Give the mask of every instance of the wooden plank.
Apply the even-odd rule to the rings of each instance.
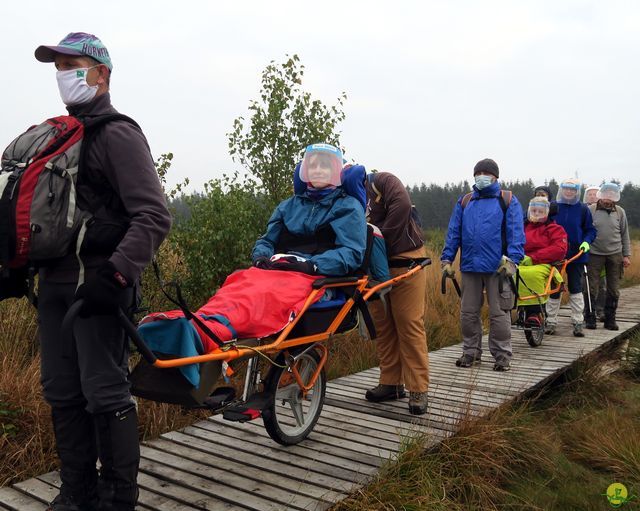
[[[155,493],[150,492],[143,487],[140,482],[141,478],[139,476],[139,485],[141,485],[139,492],[138,507],[147,509],[151,509],[160,511],[193,510],[204,509],[199,507],[191,507],[188,503],[176,501]],[[59,472],[51,472],[37,477],[38,479],[59,489],[61,484]],[[155,482],[156,485],[162,484],[159,482]],[[224,508],[228,511],[233,508]]]
[[[27,495],[11,487],[0,487],[0,509],[4,509],[12,511],[44,511],[48,505],[43,502]]]
[[[239,455],[252,454],[267,459],[277,459],[295,469],[312,471],[327,476],[331,476],[338,479],[355,483],[359,482],[366,478],[360,471],[348,469],[335,464],[335,459],[322,453],[318,454],[310,451],[316,458],[311,458],[292,451],[288,448],[284,449],[267,445],[264,440],[246,431],[239,431],[235,434],[228,436],[219,429],[214,429],[216,425],[202,422],[200,427],[189,427],[182,430],[184,434],[199,438],[215,444],[224,443],[231,446]],[[326,462],[327,458],[334,463]]]
[[[254,487],[246,488],[243,492],[225,483],[192,474],[142,456],[140,464],[140,471],[149,475],[156,481],[167,481],[173,483],[176,498],[189,502],[194,502],[201,506],[211,510],[224,509],[224,502],[233,504],[237,503],[243,506],[256,511],[267,510],[278,510],[288,506],[262,497],[259,492],[254,491]],[[147,489],[156,492],[156,487],[151,485]],[[293,509],[301,509],[297,507]]]
[[[267,457],[241,451],[231,446],[220,443],[215,443],[197,436],[192,436],[178,431],[167,433],[162,437],[181,445],[189,446],[200,451],[204,454],[209,454],[217,457],[222,465],[226,467],[226,461],[231,459],[244,466],[256,468],[262,471],[267,471],[277,474],[284,474],[288,477],[301,482],[312,481],[314,485],[343,493],[347,493],[355,487],[354,483],[318,472],[293,467],[277,458]]]
[[[282,469],[275,472],[268,471],[261,467],[246,465],[228,458],[223,459],[211,452],[207,453],[190,446],[171,441],[165,438],[160,438],[145,444],[157,450],[168,453],[201,464],[211,467],[215,470],[222,470],[226,473],[239,475],[240,480],[249,479],[258,483],[268,485],[315,499],[331,503],[346,497],[346,493],[332,490],[325,487],[316,485],[312,478],[302,479],[291,477],[290,470]],[[242,488],[246,484],[241,484]]]
[[[57,496],[59,492],[58,488],[47,483],[45,483],[36,478],[32,478],[13,485],[14,488],[44,503],[49,503]]]
[[[373,465],[360,461],[358,456],[346,457],[342,448],[330,449],[322,445],[315,446],[312,442],[304,442],[301,444],[287,447],[286,451],[298,457],[313,461],[317,460],[335,467],[336,471],[343,470],[343,474],[348,473],[357,479],[374,473],[379,465]],[[268,436],[262,426],[247,424],[239,425],[232,423],[222,423],[222,419],[212,417],[207,421],[199,422],[194,426],[220,434],[233,434],[233,438],[240,440],[246,445],[256,448],[264,445],[273,446],[277,445]],[[280,446],[273,449],[282,449]]]
[[[305,451],[307,456],[314,456],[316,452],[330,453],[332,457],[341,458],[335,462],[343,464],[347,461],[349,466],[356,467],[363,465],[368,465],[375,468],[379,467],[383,461],[379,456],[356,451],[352,449],[348,450],[339,445],[331,445],[320,442],[313,441],[313,432],[309,437],[309,441],[304,442],[304,447],[300,445],[290,446],[286,449],[298,452]],[[231,423],[230,427],[244,428],[250,431],[254,435],[258,435],[263,438],[267,438],[269,442],[274,442],[269,437],[262,424],[254,422],[247,422],[243,424]],[[225,420],[220,417],[209,417],[209,422],[221,422]],[[229,423],[225,421],[224,425],[228,427]]]

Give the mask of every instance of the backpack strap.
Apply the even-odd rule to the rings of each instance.
[[[468,192],[461,200],[461,205],[462,209],[465,209],[466,207],[472,199],[473,195],[473,192]]]
[[[375,185],[375,173],[371,173],[367,174],[367,179],[369,184],[376,195],[374,202],[379,204],[382,199],[382,194],[379,190]]]
[[[507,248],[506,231],[506,223],[507,211],[512,199],[513,195],[512,191],[508,190],[501,190],[500,194],[497,198],[499,202],[503,215],[501,226],[502,254],[506,255]],[[470,201],[474,200],[473,193],[472,191],[463,196],[460,202],[462,209],[464,210]],[[460,229],[462,230],[462,223],[461,221]]]

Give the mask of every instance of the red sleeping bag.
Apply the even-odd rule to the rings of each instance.
[[[223,285],[195,314],[204,321],[208,328],[222,341],[247,338],[262,338],[280,331],[299,313],[312,290],[312,283],[323,276],[314,276],[292,271],[268,270],[252,267],[245,270],[239,270],[228,276]],[[181,310],[175,310],[166,312],[149,314],[141,323],[160,320],[168,320],[185,317]],[[217,346],[196,324],[192,322],[201,338],[205,353],[213,351]],[[314,303],[322,297],[322,292],[314,298]]]

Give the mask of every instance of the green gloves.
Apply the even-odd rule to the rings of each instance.
[[[585,241],[580,244],[579,249],[583,251],[584,253],[588,253],[590,250],[590,244]]]
[[[532,258],[529,256],[524,256],[520,263],[521,266],[529,266],[533,265]]]
[[[441,267],[443,275],[447,277],[452,277],[455,275],[455,271],[450,261],[443,260],[442,262],[441,260]]]
[[[514,262],[508,257],[503,255],[496,273],[503,273],[505,276],[510,277],[514,276],[517,268]]]

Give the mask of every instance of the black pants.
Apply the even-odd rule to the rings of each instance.
[[[128,348],[123,332],[114,316],[96,316],[85,319],[77,318],[74,329],[75,340],[71,346],[65,345],[60,333],[63,318],[74,298],[76,284],[59,284],[41,280],[39,286],[38,319],[41,349],[41,381],[45,398],[52,408],[84,407],[90,414],[104,413],[125,408],[132,403],[128,373]],[[129,290],[123,298],[123,308],[128,309],[133,302],[133,290]]]
[[[43,279],[39,286],[38,318],[42,358],[41,375],[44,397],[51,406],[62,484],[60,495],[90,509],[99,499],[99,509],[112,510],[134,510],[138,493],[136,481],[139,459],[137,419],[128,381],[128,344],[115,316],[94,316],[84,319],[77,317],[73,330],[74,339],[63,339],[61,333],[62,321],[74,298],[76,285],[53,283]],[[127,311],[133,304],[134,290],[127,290],[120,306]],[[102,466],[99,479],[95,468],[98,455]]]

